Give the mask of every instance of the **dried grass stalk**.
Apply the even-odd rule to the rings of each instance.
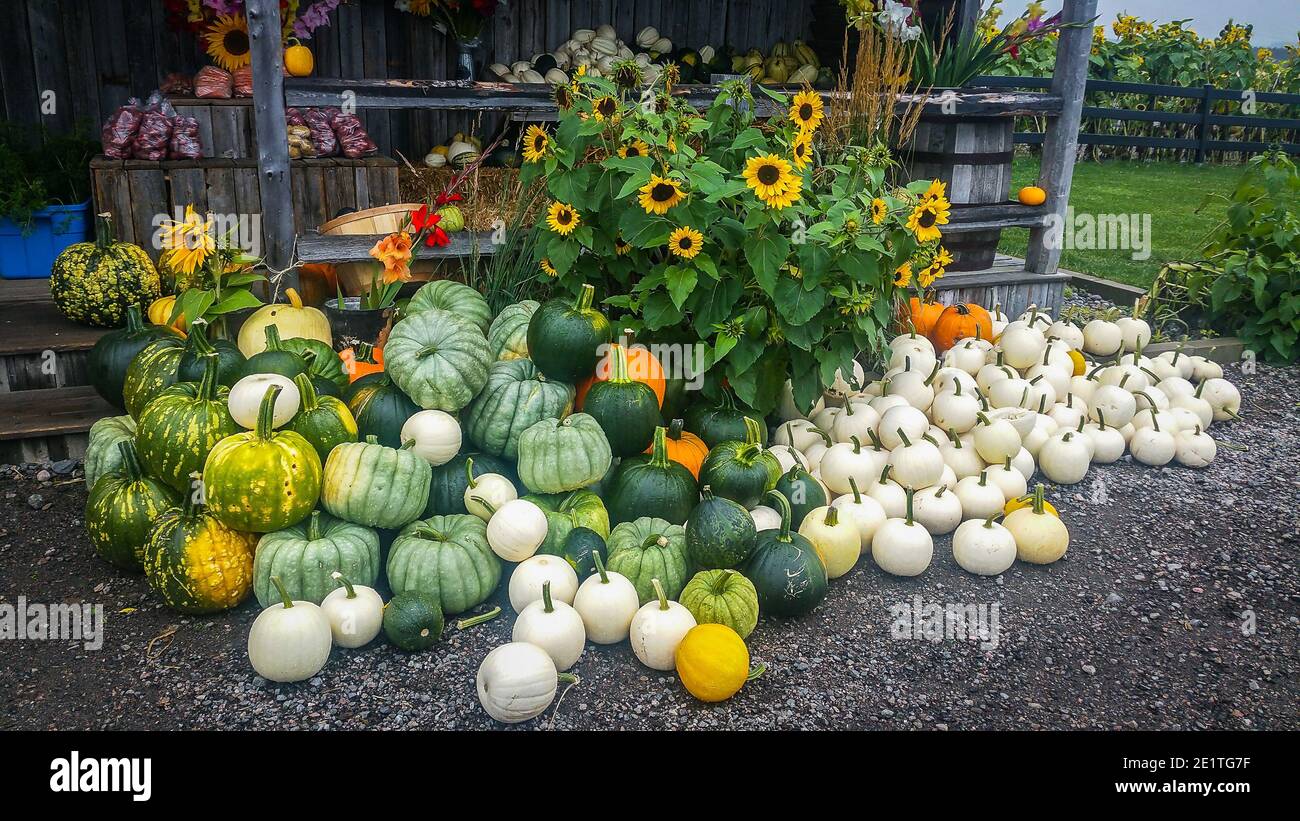
[[[926,95],[910,93],[910,73],[914,47],[889,32],[868,17],[859,17],[845,32],[840,70],[835,91],[835,101],[827,114],[826,141],[831,151],[844,152],[855,146],[870,149],[878,146],[897,147],[908,144],[920,120]],[[850,55],[850,35],[855,29],[859,36],[856,50]]]

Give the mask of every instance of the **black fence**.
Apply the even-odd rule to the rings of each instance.
[[[1080,145],[1121,149],[1118,153],[1181,157],[1201,162],[1237,155],[1241,158],[1277,147],[1291,154],[1300,154],[1300,94],[1262,92],[1206,86],[1198,88],[1152,84],[1088,80],[1080,139]],[[990,87],[1044,90],[1050,88],[1051,78],[1000,76],[980,76],[971,84]],[[1017,122],[1016,143],[1040,145],[1044,137],[1042,120],[1022,119]]]

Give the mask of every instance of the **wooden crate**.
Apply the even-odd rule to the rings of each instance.
[[[169,98],[178,115],[193,117],[198,123],[200,140],[205,158],[240,159],[256,157],[256,133],[251,98],[218,99],[196,98]]]

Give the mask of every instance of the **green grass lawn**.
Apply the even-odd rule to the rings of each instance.
[[[1064,249],[1059,267],[1144,287],[1149,285],[1165,262],[1197,259],[1202,238],[1224,217],[1223,202],[1211,202],[1198,212],[1209,194],[1228,194],[1244,171],[1239,167],[1160,162],[1116,161],[1097,162],[1085,161],[1075,166],[1070,200],[1076,214],[1151,214],[1151,258],[1134,261],[1131,251]],[[1021,186],[1033,184],[1038,176],[1038,157],[1017,158],[1013,168],[1012,197]],[[1000,248],[1003,253],[1024,256],[1028,231],[1018,229],[1004,232]]]

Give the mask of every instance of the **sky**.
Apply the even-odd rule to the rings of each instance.
[[[1109,25],[1118,13],[1132,14],[1146,20],[1162,22],[1177,19],[1191,19],[1190,27],[1203,37],[1216,35],[1230,17],[1237,23],[1254,25],[1253,40],[1257,46],[1272,46],[1295,41],[1300,25],[1300,0],[1098,0],[1099,21]],[[1022,13],[1029,0],[1003,0],[1004,21]],[[1044,0],[1043,5],[1051,12],[1061,8],[1061,0]]]

